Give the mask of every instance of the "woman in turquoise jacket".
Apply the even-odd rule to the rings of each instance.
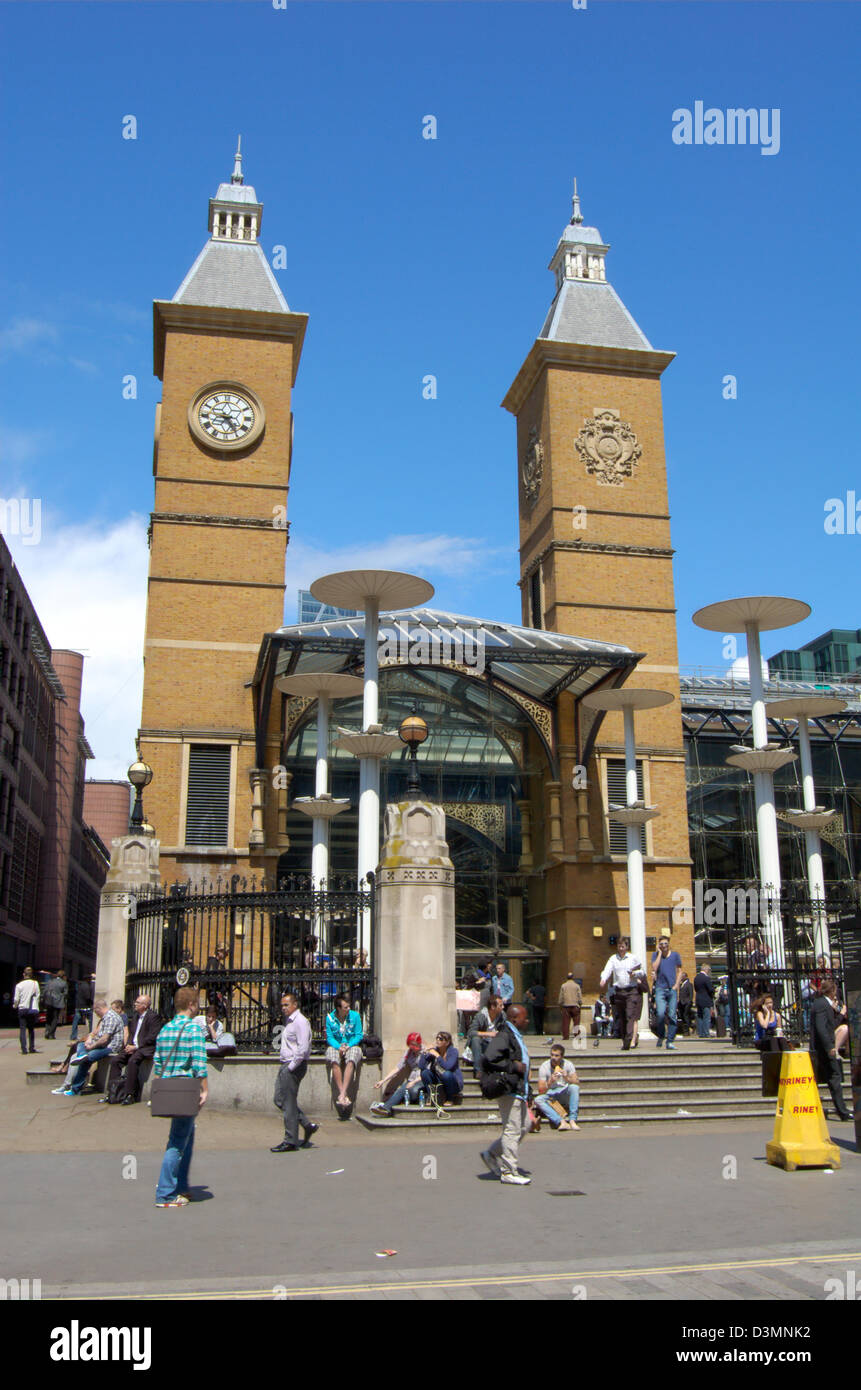
[[[326,1031],[327,1043],[326,1058],[332,1068],[332,1077],[338,1092],[335,1105],[341,1119],[348,1118],[351,1102],[348,1095],[349,1086],[362,1059],[360,1044],[363,1036],[361,1016],[357,1011],[350,1008],[350,1000],[346,995],[340,994],[335,997],[333,1010],[326,1016]]]

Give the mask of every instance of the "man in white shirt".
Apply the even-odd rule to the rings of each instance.
[[[630,953],[628,937],[619,937],[616,954],[610,957],[600,976],[600,984],[602,988],[609,982],[614,988],[612,1003],[614,1019],[618,1033],[623,1039],[623,1051],[631,1050],[635,1022],[639,1017],[642,1008],[641,995],[636,983],[638,977],[645,974],[642,963],[638,958]]]

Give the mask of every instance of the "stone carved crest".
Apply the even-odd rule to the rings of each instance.
[[[537,499],[543,479],[544,447],[541,441],[538,428],[533,426],[530,431],[526,448],[522,462],[522,477],[525,495],[529,505],[533,505]]]
[[[587,472],[594,475],[598,483],[604,485],[623,486],[625,478],[633,478],[635,465],[642,455],[642,449],[629,423],[621,421],[618,410],[602,408],[593,410],[594,419],[585,421],[575,441],[575,446],[585,463]]]

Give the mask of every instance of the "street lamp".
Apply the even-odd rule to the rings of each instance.
[[[139,758],[129,768],[127,774],[129,781],[135,789],[135,800],[129,822],[129,833],[151,833],[151,827],[146,827],[143,814],[142,791],[152,780],[153,770]]]
[[[428,727],[426,721],[420,716],[414,714],[404,718],[398,728],[398,734],[403,743],[409,748],[410,760],[410,774],[406,790],[409,799],[418,799],[421,795],[422,790],[417,765],[417,755],[418,747],[428,738]]]

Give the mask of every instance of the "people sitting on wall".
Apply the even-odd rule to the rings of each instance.
[[[112,1056],[107,1091],[104,1100],[114,1099],[114,1103],[133,1104],[139,1100],[141,1086],[139,1074],[143,1062],[154,1057],[156,1041],[162,1022],[151,1006],[151,996],[142,993],[135,998],[133,1020],[124,1031],[125,1040],[122,1049]],[[117,1084],[122,1081],[122,1088]]]
[[[553,1129],[566,1131],[579,1129],[577,1122],[580,1092],[578,1077],[573,1063],[565,1058],[564,1047],[560,1044],[554,1044],[550,1050],[550,1058],[541,1063],[538,1075],[538,1095],[535,1099],[535,1107],[550,1123]],[[563,1106],[567,1112],[567,1119],[560,1115],[553,1102]]]
[[[385,1077],[374,1083],[375,1089],[380,1090],[385,1098],[372,1104],[371,1111],[380,1116],[391,1117],[394,1106],[402,1104],[406,1105],[417,1104],[424,1087],[421,1076],[422,1048],[422,1036],[414,1031],[408,1035],[406,1041],[406,1050],[396,1067]],[[393,1082],[397,1088],[386,1098],[386,1089]]]
[[[334,1000],[334,1008],[326,1015],[327,1062],[331,1064],[332,1081],[337,1092],[335,1106],[341,1119],[348,1118],[352,1104],[348,1091],[362,1061],[361,1043],[363,1036],[363,1027],[360,1013],[350,1007],[350,1000],[346,994],[338,994]]]
[[[765,993],[754,1005],[754,1041],[757,1048],[762,1052],[791,1050],[792,1044],[783,1035],[783,1027],[781,1015],[775,1010],[773,996]]]
[[[105,1057],[114,1057],[122,1051],[124,1030],[121,1018],[113,1009],[109,1009],[105,999],[98,999],[93,1006],[97,1021],[92,1032],[82,1045],[82,1058],[77,1063],[74,1076],[68,1086],[60,1086],[51,1093],[56,1095],[63,1094],[68,1096],[80,1094],[86,1082],[89,1069],[93,1063]]]
[[[130,1022],[128,1013],[126,1010],[124,1001],[120,999],[111,1000],[110,1008],[117,1013],[121,1020],[123,1025],[123,1035],[124,1045],[128,1043],[129,1038],[128,1031]]]
[[[445,1031],[441,1031],[436,1035],[433,1047],[428,1048],[423,1058],[420,1073],[426,1089],[442,1084],[445,1103],[458,1105],[462,1102],[463,1081],[458,1050],[453,1043],[451,1034]]]

